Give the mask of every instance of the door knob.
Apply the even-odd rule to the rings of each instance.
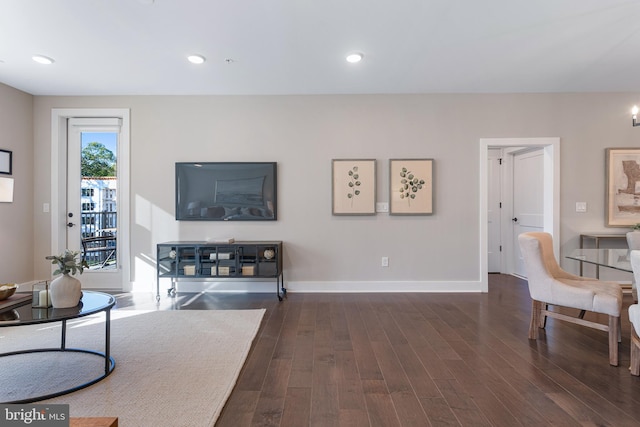
[[[517,219],[519,218],[516,217],[512,218],[513,223],[514,222],[517,222],[519,220]]]
[[[70,222],[66,224],[68,228],[69,227],[73,227],[75,224],[71,222]]]

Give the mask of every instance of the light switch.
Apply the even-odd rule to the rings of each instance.
[[[582,213],[587,212],[587,203],[585,202],[576,202],[576,212]]]
[[[389,204],[387,203],[381,202],[383,203],[376,203],[376,212],[389,212]]]

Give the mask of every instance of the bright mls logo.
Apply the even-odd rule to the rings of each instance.
[[[0,425],[4,427],[17,426],[57,427],[69,427],[69,404],[53,404],[49,405],[35,404],[0,404]]]

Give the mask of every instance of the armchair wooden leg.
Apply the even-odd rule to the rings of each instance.
[[[630,371],[631,375],[638,376],[640,375],[640,341],[638,338],[638,336],[632,326],[631,336],[631,340],[630,367]]]
[[[610,365],[614,366],[618,366],[618,339],[619,333],[620,317],[613,316],[609,316],[609,331],[608,329],[609,337],[609,353]]]
[[[528,338],[535,340],[538,338],[538,329],[540,326],[541,310],[543,305],[541,301],[532,300],[531,317],[529,332]]]
[[[547,316],[541,313],[540,312],[539,323],[539,328],[544,329],[546,326]],[[546,311],[547,310],[549,309],[549,304],[545,303],[540,303],[540,308]]]
[[[621,329],[621,317],[619,317],[618,320],[618,342],[620,343],[622,342]]]

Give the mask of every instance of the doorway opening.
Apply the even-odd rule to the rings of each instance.
[[[52,109],[51,195],[51,243],[52,253],[60,253],[66,249],[80,252],[91,267],[82,275],[83,288],[128,291],[131,287],[129,261],[129,109]]]
[[[555,236],[559,236],[559,182],[560,176],[559,172],[560,158],[559,146],[560,138],[484,138],[480,140],[480,177],[479,181],[480,203],[480,237],[479,241],[480,245],[480,290],[488,293],[488,223],[489,219],[488,208],[489,193],[488,188],[488,178],[489,174],[488,161],[490,148],[500,148],[504,149],[512,147],[527,148],[541,148],[543,155],[543,203],[542,230],[548,232]],[[555,238],[554,243],[554,251],[559,254],[559,238]],[[504,248],[508,250],[514,250],[513,246]],[[515,239],[504,239],[507,241]]]

